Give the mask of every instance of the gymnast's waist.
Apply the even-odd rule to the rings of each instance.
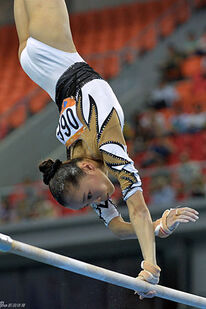
[[[70,96],[76,97],[77,92],[87,83],[95,79],[102,79],[102,77],[90,67],[87,63],[83,62],[77,62],[66,70],[59,79],[56,86],[56,98],[55,100],[59,110],[59,112],[61,111],[62,103],[65,98],[72,97]]]

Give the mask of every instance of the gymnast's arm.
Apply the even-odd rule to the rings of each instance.
[[[156,259],[156,255],[155,238],[152,219],[149,211],[143,197],[141,185],[141,180],[132,160],[128,157],[125,140],[122,132],[118,116],[115,110],[113,110],[108,121],[101,134],[98,143],[99,149],[102,154],[104,163],[110,173],[117,178],[120,184],[124,200],[128,207],[131,224],[135,232],[137,238],[139,242],[144,260],[141,266],[143,270],[139,275],[140,278],[148,282],[156,284],[158,283],[161,269],[157,266]],[[109,227],[113,227],[111,223]],[[127,232],[129,227],[127,226]]]
[[[129,222],[124,221],[124,219],[120,216],[113,218],[108,225],[109,229],[119,238],[123,240],[128,239],[137,239],[137,236],[134,229],[132,224]],[[153,223],[153,230],[155,229],[155,225],[156,221],[154,222]]]
[[[127,153],[126,144],[116,112],[113,113],[99,141],[99,149],[103,156],[103,160],[109,171],[113,176],[117,178],[120,184],[124,199],[128,207],[130,219],[138,239],[142,252],[143,257],[146,261],[156,265],[156,260],[155,239],[152,221],[149,211],[143,197],[141,185],[141,180],[135,167],[133,161],[129,157]]]
[[[144,200],[143,193],[139,190],[138,190],[127,199],[126,202],[128,207],[130,219],[138,239],[141,249],[144,260],[145,260],[153,264],[153,265],[157,265],[156,258],[155,238],[151,216],[147,206]]]
[[[165,238],[171,235],[180,223],[184,223],[195,222],[198,220],[198,212],[192,208],[186,207],[182,207],[184,208],[179,208],[175,209],[165,210],[161,218],[157,219],[158,220],[153,221],[153,230],[156,237]],[[121,239],[136,239],[137,237],[135,231],[131,222],[126,222],[121,216],[117,216],[110,221],[108,225],[109,229],[118,237]],[[176,214],[178,209],[178,215]]]
[[[113,233],[122,239],[134,238],[138,238],[143,256],[145,260],[156,266],[155,243],[155,238],[153,225],[151,217],[143,198],[141,192],[137,190],[137,194],[133,194],[129,199],[128,207],[130,216],[131,223],[125,222],[119,215],[111,220],[108,226]]]

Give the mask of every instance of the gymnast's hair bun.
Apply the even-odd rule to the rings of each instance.
[[[61,162],[58,158],[55,162],[53,160],[49,159],[45,161],[44,161],[39,165],[39,169],[43,174],[43,182],[47,185],[48,185],[50,181],[54,176],[55,174],[62,164],[62,160]]]

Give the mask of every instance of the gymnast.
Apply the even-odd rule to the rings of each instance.
[[[124,117],[122,109],[115,95],[107,82],[85,62],[83,58],[77,52],[72,39],[67,8],[64,0],[14,0],[14,11],[16,26],[19,38],[19,57],[22,68],[30,78],[49,94],[51,98],[57,105],[60,115],[56,133],[57,138],[66,146],[67,154],[67,159],[64,163],[59,160],[54,161],[49,159],[41,163],[39,168],[43,175],[44,183],[48,185],[53,197],[63,206],[74,209],[79,209],[89,205],[96,211],[111,231],[122,239],[131,238],[138,238],[144,261],[140,264],[142,269],[137,278],[154,284],[158,284],[161,270],[156,260],[155,235],[161,237],[168,237],[181,222],[197,221],[199,213],[188,207],[166,210],[161,218],[153,222],[143,196],[140,177],[132,161],[128,155],[125,140],[122,132],[124,123]],[[131,223],[124,221],[110,198],[114,191],[114,187],[107,174],[113,175],[120,182],[123,198],[128,208]],[[146,293],[138,293],[141,299],[154,296],[154,291]]]

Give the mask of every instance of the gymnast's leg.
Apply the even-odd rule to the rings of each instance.
[[[15,20],[20,42],[20,54],[24,47],[25,47],[25,43],[28,37],[30,36],[46,44],[58,49],[71,53],[77,51],[73,42],[69,21],[69,18],[66,5],[64,0],[15,0],[14,4]]]
[[[14,3],[14,14],[16,26],[17,31],[19,39],[19,59],[23,49],[25,48],[27,40],[29,37],[29,22],[25,6],[24,1],[25,0],[15,0]]]

